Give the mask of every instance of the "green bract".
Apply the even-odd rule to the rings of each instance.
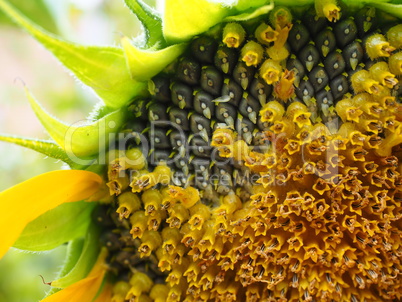
[[[150,49],[144,50],[135,46],[131,44],[130,40],[126,37],[124,37],[121,42],[123,47],[127,62],[128,67],[132,78],[141,81],[146,81],[156,75],[175,59],[182,54],[184,50],[187,45],[184,43],[172,45],[162,49],[158,50],[154,50]]]
[[[66,242],[83,236],[87,232],[90,221],[90,215],[92,210],[95,205],[83,202],[79,202],[76,204],[64,204],[44,214],[34,221],[28,224],[24,231],[14,245],[17,248],[32,251],[39,251],[50,250]]]
[[[125,114],[123,110],[117,110],[97,120],[90,124],[86,124],[81,126],[70,126],[61,122],[47,113],[36,101],[31,94],[27,90],[27,96],[36,115],[55,142],[71,157],[89,156],[99,153],[100,142],[107,144],[110,137],[108,133],[114,133],[118,131],[123,123]]]
[[[64,266],[63,271],[60,275],[59,279],[52,282],[52,286],[58,288],[64,288],[85,277],[88,273],[92,267],[95,260],[99,252],[99,248],[97,242],[99,237],[99,233],[97,229],[92,226],[90,226],[86,234],[83,245],[78,245],[72,246],[70,252],[74,255],[78,249],[79,253],[79,257],[73,257],[76,259],[71,259],[71,261],[67,261]]]

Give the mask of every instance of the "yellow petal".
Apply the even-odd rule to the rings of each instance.
[[[110,302],[112,298],[112,291],[113,287],[112,284],[108,283],[107,283],[102,290],[102,291],[99,295],[94,301],[95,302]]]
[[[0,258],[5,254],[10,246],[12,246],[23,230],[28,223],[49,210],[54,208],[63,203],[79,201],[87,198],[96,192],[102,181],[99,175],[91,172],[76,170],[60,170],[46,173],[35,177],[0,193],[0,229],[2,233],[0,244]]]
[[[41,302],[65,302],[69,301],[76,302],[88,302],[93,301],[97,294],[102,284],[107,268],[105,263],[105,259],[107,255],[107,250],[103,249],[100,254],[93,268],[86,278],[83,279],[42,300]]]

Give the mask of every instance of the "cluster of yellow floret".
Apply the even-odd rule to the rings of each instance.
[[[223,157],[241,160],[251,173],[257,173],[261,176],[253,186],[254,193],[247,202],[242,202],[235,192],[221,198],[220,203],[214,207],[203,204],[198,191],[192,187],[184,188],[166,185],[155,188],[156,183],[168,184],[169,169],[162,165],[149,173],[145,170],[133,178],[130,187],[132,192],[125,192],[118,196],[119,207],[117,211],[122,217],[129,220],[132,236],[142,241],[138,251],[143,258],[155,253],[160,270],[168,273],[165,284],[156,284],[143,272],[134,273],[129,283],[119,282],[116,286],[113,301],[240,301],[327,301],[343,299],[349,301],[372,301],[401,298],[401,232],[402,190],[401,165],[398,160],[402,151],[395,147],[401,143],[401,107],[391,95],[363,94],[341,102],[347,102],[366,97],[372,101],[355,108],[339,106],[336,110],[344,122],[337,133],[332,133],[321,123],[311,124],[307,107],[297,102],[290,104],[286,110],[278,101],[269,102],[260,112],[261,118],[273,124],[264,137],[271,146],[266,152],[255,152],[230,129],[216,129],[211,142]],[[116,179],[116,160],[109,171],[111,182],[121,183]],[[384,133],[384,138],[377,134]],[[123,192],[128,184],[122,187]]]
[[[356,121],[345,119],[338,132],[333,134],[321,123],[311,124],[307,108],[301,103],[294,102],[286,109],[276,101],[269,102],[260,112],[263,119],[272,123],[271,129],[266,132],[266,140],[271,142],[271,148],[263,153],[251,151],[244,141],[236,139],[231,130],[221,129],[214,132],[213,143],[220,151],[221,156],[232,157],[243,160],[251,172],[259,173],[258,186],[254,187],[255,194],[233,214],[229,230],[242,238],[235,248],[238,258],[227,259],[237,273],[235,279],[244,285],[257,284],[267,296],[273,290],[272,297],[280,297],[283,290],[284,301],[311,301],[312,297],[317,301],[329,301],[341,298],[348,301],[377,301],[381,298],[390,299],[401,296],[400,270],[401,242],[401,165],[398,160],[401,151],[392,148],[401,143],[399,111],[401,107],[392,96],[371,96],[372,103],[366,104],[370,108],[375,105],[378,110],[371,112],[362,106]],[[378,133],[385,133],[385,138],[379,137]],[[339,113],[343,120],[343,113]]]
[[[402,236],[402,165],[398,159],[402,154],[402,107],[393,94],[393,89],[402,73],[402,52],[393,52],[402,48],[401,24],[388,32],[387,40],[381,33],[371,36],[366,43],[367,53],[372,60],[382,57],[389,57],[388,61],[378,61],[368,70],[357,71],[350,79],[355,95],[349,94],[336,104],[335,111],[343,123],[336,131],[319,122],[311,123],[309,108],[299,102],[290,103],[285,109],[279,98],[265,104],[259,113],[262,121],[270,125],[269,130],[263,131],[261,138],[268,147],[264,150],[254,150],[232,128],[217,128],[213,133],[211,145],[216,148],[221,157],[242,163],[248,175],[259,175],[254,183],[248,183],[253,193],[247,200],[241,200],[239,192],[231,192],[212,205],[203,204],[202,193],[192,187],[183,188],[170,185],[170,168],[161,164],[151,172],[145,170],[145,159],[138,149],[127,150],[124,158],[118,156],[110,163],[108,185],[112,194],[118,195],[118,211],[120,218],[129,221],[130,234],[141,241],[138,252],[142,258],[156,256],[159,269],[167,275],[165,284],[155,284],[146,273],[134,271],[129,282],[119,281],[113,289],[113,302],[132,301],[331,301],[373,301],[402,299]],[[278,55],[286,42],[289,20],[282,24],[278,23],[275,30],[265,24],[256,29],[256,39],[264,31],[264,37],[272,37]],[[270,58],[261,65],[260,74],[269,84],[280,82],[287,75],[279,64]],[[263,50],[260,44],[248,41],[241,50],[243,60],[251,65],[260,64]],[[224,43],[241,43],[241,30],[234,22],[224,30]],[[128,170],[137,172],[129,178]],[[240,33],[237,38],[233,38],[233,33]]]
[[[238,23],[228,23],[223,30],[223,43],[230,48],[240,48],[240,59],[245,62],[247,66],[259,66],[259,74],[269,85],[274,84],[276,97],[282,100],[287,100],[294,95],[294,88],[293,83],[295,79],[294,72],[284,69],[282,62],[287,59],[290,54],[285,44],[288,38],[289,32],[292,28],[292,15],[288,9],[284,7],[279,7],[274,9],[270,14],[270,24],[263,22],[255,29],[254,35],[257,41],[249,40],[243,45],[246,38],[246,33],[243,27]],[[267,55],[268,58],[264,60]]]
[[[255,193],[245,204],[233,193],[221,198],[220,204],[214,207],[202,204],[198,190],[190,187],[163,186],[159,189],[153,188],[158,179],[164,179],[169,174],[167,166],[159,166],[152,172],[135,177],[130,185],[133,192],[124,192],[118,196],[118,214],[130,221],[131,234],[142,241],[138,251],[143,258],[155,253],[160,270],[168,273],[165,284],[156,284],[143,272],[134,273],[129,283],[119,282],[115,287],[114,301],[240,301],[321,301],[344,299],[350,301],[374,301],[401,298],[401,210],[402,190],[401,165],[398,160],[401,150],[386,151],[399,143],[400,135],[395,134],[400,128],[400,119],[397,114],[401,108],[390,95],[384,102],[375,103],[393,123],[384,123],[385,140],[374,134],[368,136],[364,117],[380,123],[382,115],[362,111],[357,121],[345,122],[336,134],[331,134],[324,124],[311,125],[306,108],[299,102],[285,110],[278,102],[270,102],[260,113],[272,122],[272,131],[266,132],[266,139],[272,143],[270,150],[264,153],[254,152],[229,129],[218,129],[213,135],[213,143],[222,156],[242,159],[251,172],[259,173],[260,177],[253,188]]]

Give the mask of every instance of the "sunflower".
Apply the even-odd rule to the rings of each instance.
[[[401,232],[402,205],[401,146],[402,5],[380,1],[243,1],[229,3],[201,1],[166,1],[163,18],[141,1],[124,1],[144,25],[144,36],[134,41],[122,36],[121,47],[86,47],[67,42],[42,30],[4,1],[0,0],[0,8],[48,49],[85,84],[92,88],[104,103],[92,113],[93,124],[71,127],[50,116],[26,88],[26,93],[34,111],[52,139],[43,141],[7,136],[1,138],[66,162],[72,169],[42,174],[0,194],[0,228],[7,231],[0,244],[0,257],[12,246],[30,250],[45,250],[69,241],[69,255],[59,279],[50,283],[55,292],[42,301],[271,301],[400,301],[402,297]],[[60,225],[59,218],[68,214],[69,225]],[[84,239],[80,237],[82,224],[89,225]],[[19,203],[17,219],[10,214]]]

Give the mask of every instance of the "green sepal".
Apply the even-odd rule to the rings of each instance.
[[[252,0],[254,1],[246,0],[238,0],[236,4],[234,6],[238,12],[244,12],[248,10],[258,8],[256,7],[261,7],[265,5],[271,1],[267,0]],[[271,3],[272,6],[274,4],[272,0]],[[292,1],[295,2],[297,1]]]
[[[378,1],[369,2],[368,5],[370,5],[381,10],[394,16],[400,18],[402,18],[402,1],[396,1],[393,3],[386,3],[382,1],[378,0]]]
[[[230,15],[233,10],[230,6],[226,6],[222,3],[210,2],[206,0],[195,0],[191,1],[187,0],[166,0],[163,22],[163,31],[166,41],[171,44],[180,42],[187,41],[194,36],[204,32],[213,26],[221,22],[226,17]]]
[[[76,264],[82,252],[84,244],[84,238],[78,238],[74,240],[73,240],[68,243],[66,254],[66,257],[63,264],[61,269],[58,274],[58,279],[64,277],[67,273],[71,271],[72,269]],[[52,287],[48,290],[43,298],[44,299],[61,290],[60,288]]]
[[[125,54],[127,62],[131,75],[135,80],[140,81],[146,81],[159,73],[174,60],[183,53],[187,45],[186,43],[176,44],[160,50],[143,50],[131,44],[130,40],[126,37],[123,37],[121,41]]]
[[[89,272],[93,266],[96,260],[100,250],[99,243],[99,238],[100,232],[98,228],[91,224],[85,237],[84,245],[81,251],[79,258],[76,257],[67,263],[70,269],[68,270],[64,268],[63,270],[65,274],[60,278],[52,282],[51,283],[51,287],[64,288],[86,277]]]
[[[359,0],[349,0],[343,2],[349,8],[353,10],[357,10],[365,6],[372,6],[377,8],[398,18],[402,18],[402,0],[395,0],[393,1],[385,0],[363,1]],[[315,0],[275,0],[275,5],[294,6],[303,6],[313,4]],[[248,0],[243,0],[246,1]]]
[[[225,18],[224,21],[244,21],[261,16],[262,15],[266,14],[274,8],[274,4],[272,2],[271,4],[259,7],[260,8],[254,9],[253,9],[249,12],[239,13],[241,14],[230,16]]]
[[[119,48],[112,47],[84,46],[71,43],[62,40],[45,31],[26,18],[10,5],[3,0],[0,0],[0,9],[2,10],[19,25],[24,28],[36,39],[57,57],[60,62],[73,72],[75,76],[85,84],[92,88],[105,103],[108,107],[119,108],[125,104],[134,96],[138,94],[142,91],[146,91],[146,84],[133,81],[127,68],[123,50]]]
[[[218,23],[232,21],[245,21],[265,14],[274,8],[274,1],[265,0],[255,0],[257,1],[242,0],[230,3],[222,1],[194,0],[190,1],[186,0],[166,0],[165,13],[163,21],[163,26],[165,39],[170,43],[175,42],[175,43],[189,40],[194,36],[204,32]],[[275,1],[285,5],[297,5],[299,6],[315,2],[312,0],[303,0],[299,1],[291,0]]]
[[[304,6],[314,4],[315,0],[276,0],[274,1],[276,6],[280,5],[283,6]],[[316,0],[319,1],[321,0]],[[322,0],[324,1],[326,0]],[[361,0],[357,0],[359,1]]]
[[[48,140],[44,140],[28,138],[17,136],[6,135],[2,134],[4,135],[0,135],[0,141],[11,143],[33,150],[49,157],[60,160],[70,165],[72,164],[70,159],[64,150],[59,147],[55,142]]]
[[[102,118],[108,114],[109,114],[116,110],[116,109],[109,107],[105,106],[102,102],[98,102],[98,103],[94,105],[91,111],[88,115],[88,119],[93,120],[97,120],[101,118]]]
[[[126,4],[130,9],[137,17],[145,28],[147,39],[146,45],[149,47],[159,44],[164,44],[164,41],[162,29],[162,20],[158,13],[140,0],[125,0]]]
[[[74,267],[78,261],[82,253],[84,247],[84,243],[85,243],[84,237],[83,237],[72,240],[68,243],[66,254],[66,257],[64,261],[62,269],[59,271],[58,275],[58,279],[59,279],[67,275]]]
[[[90,124],[86,124],[81,126],[71,126],[64,123],[47,113],[35,99],[28,89],[25,89],[27,97],[35,113],[42,124],[49,134],[54,140],[66,153],[73,162],[78,157],[86,157],[99,153],[100,149],[106,147],[110,138],[113,133],[117,133],[125,120],[125,112],[121,109],[117,110]]]
[[[95,204],[86,202],[76,202],[63,204],[47,212],[28,224],[13,246],[19,249],[33,251],[43,251],[50,250],[64,243],[79,237],[84,236],[88,228],[90,221],[90,216]]]

